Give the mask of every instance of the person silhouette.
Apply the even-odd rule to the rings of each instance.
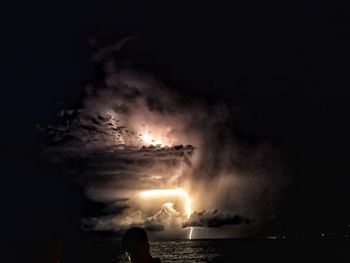
[[[126,231],[123,237],[121,242],[122,248],[129,256],[129,260],[133,263],[159,263],[161,262],[159,258],[153,258],[150,253],[149,248],[148,236],[145,230],[141,228],[133,227]]]

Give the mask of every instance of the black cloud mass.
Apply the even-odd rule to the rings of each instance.
[[[183,224],[183,227],[219,227],[225,225],[232,225],[247,224],[251,222],[248,218],[242,217],[238,215],[233,215],[229,213],[220,213],[220,212],[216,210],[210,211],[205,211],[205,210],[201,212],[194,212],[191,216],[188,221]]]

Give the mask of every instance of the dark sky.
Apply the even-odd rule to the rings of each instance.
[[[1,77],[2,137],[1,208],[6,216],[2,225],[8,234],[31,235],[39,229],[45,229],[44,233],[59,231],[75,223],[80,214],[86,212],[86,201],[75,187],[45,173],[37,157],[39,141],[34,124],[52,121],[62,104],[71,105],[79,97],[82,85],[97,75],[91,57],[93,50],[87,40],[94,38],[103,45],[107,45],[126,36],[133,35],[138,37],[127,50],[127,55],[141,64],[147,66],[179,91],[213,101],[224,100],[236,114],[235,123],[237,136],[248,144],[253,144],[257,141],[267,141],[280,149],[293,177],[293,183],[280,213],[278,221],[286,230],[308,232],[342,227],[350,223],[350,214],[347,203],[350,198],[349,159],[349,113],[350,25],[349,15],[350,5],[344,1],[324,3],[304,1],[249,2],[241,1],[225,5],[204,3],[139,3],[126,1],[94,2],[78,1],[60,2],[56,4],[12,1],[3,8],[1,38]]]

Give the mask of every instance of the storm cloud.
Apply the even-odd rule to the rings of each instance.
[[[223,102],[208,103],[192,96],[177,93],[151,74],[114,58],[113,53],[122,51],[122,44],[116,44],[112,48],[99,51],[95,58],[103,69],[104,77],[88,84],[79,109],[62,109],[58,114],[59,121],[54,124],[37,126],[41,130],[47,131],[51,138],[50,143],[45,150],[51,160],[67,168],[72,176],[78,179],[87,197],[94,201],[105,203],[104,212],[111,215],[95,218],[89,221],[94,223],[94,230],[119,230],[132,225],[140,225],[147,228],[161,230],[164,225],[148,220],[161,209],[162,202],[150,208],[148,204],[140,204],[136,197],[138,192],[149,189],[165,189],[184,188],[189,192],[192,199],[192,210],[201,212],[194,212],[182,226],[218,227],[223,225],[247,223],[249,219],[272,214],[278,206],[280,196],[288,187],[288,178],[277,150],[266,142],[257,143],[251,147],[235,137],[234,119]],[[115,203],[119,200],[126,200],[122,209]],[[175,202],[176,209],[180,210],[179,200]],[[230,212],[218,213],[217,209]],[[230,213],[246,215],[241,217]]]
[[[246,224],[250,223],[250,219],[237,215],[233,215],[228,212],[224,213],[221,213],[217,210],[209,211],[205,211],[205,210],[201,212],[195,212],[190,216],[189,220],[184,223],[182,227],[218,227],[226,225],[233,225]]]

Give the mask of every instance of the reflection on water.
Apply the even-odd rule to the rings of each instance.
[[[193,263],[210,262],[214,263],[229,262],[279,262],[345,262],[349,262],[350,258],[350,253],[348,249],[349,241],[330,242],[326,242],[318,240],[250,240],[221,239],[217,240],[188,240],[166,241],[150,242],[151,254],[155,257],[159,257],[162,263],[179,263],[184,262]],[[116,249],[113,258],[113,262],[127,262],[120,252],[120,243],[117,241],[113,241],[113,245]]]
[[[336,240],[314,239],[289,239],[277,240],[255,239],[213,239],[211,240],[184,240],[162,241],[151,242],[150,247],[152,255],[160,258],[162,263],[179,263],[186,262],[190,263],[209,262],[215,263],[228,262],[270,262],[284,262],[328,262],[350,262],[350,240],[342,239]],[[10,260],[3,260],[0,262],[58,262],[53,260],[58,255],[60,259],[59,263],[105,263],[127,262],[121,250],[120,241],[109,237],[107,238],[88,238],[73,240],[67,240],[59,243],[46,241],[38,242],[9,242],[3,243],[1,247],[10,247],[6,250],[8,255],[13,259]],[[51,260],[43,260],[43,258],[51,258]]]
[[[290,263],[301,262],[330,262],[334,263],[339,262],[350,262],[350,240],[346,239],[333,240],[315,239],[294,239],[276,240],[254,239],[226,239],[222,240],[189,240],[163,241],[151,242],[150,245],[152,255],[160,258],[162,263],[203,262],[221,263],[234,262],[240,263],[252,262],[256,263],[263,262]],[[2,262],[57,262],[56,258],[59,256],[59,263],[106,263],[127,262],[121,250],[120,242],[112,238],[87,238],[89,239],[71,240],[67,240],[63,242],[37,241],[39,242],[7,242],[0,244],[5,252],[5,257],[2,253]],[[11,259],[6,261],[6,255]]]
[[[150,243],[151,252],[152,256],[160,258],[162,263],[181,262],[197,262],[195,263],[204,262],[220,262],[220,249],[213,245],[212,241],[199,240],[189,241],[184,241],[158,241]],[[116,258],[116,262],[128,262],[125,256],[118,254]],[[119,247],[120,247],[120,244],[115,244]]]
[[[151,250],[153,256],[153,253],[156,257],[160,257],[164,263],[171,262],[216,262],[219,258],[218,250],[213,246],[211,246],[209,241],[171,241],[167,242],[156,242],[152,243]]]

